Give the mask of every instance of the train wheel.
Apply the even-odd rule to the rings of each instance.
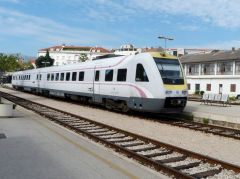
[[[105,102],[105,106],[107,109],[112,110],[113,108],[112,104],[107,100]]]
[[[127,111],[128,113],[129,109],[126,103],[124,101],[122,104],[122,109],[121,107],[122,111],[122,112],[126,113]]]

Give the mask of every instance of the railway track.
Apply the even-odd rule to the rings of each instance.
[[[238,129],[231,128],[219,126],[217,125],[205,124],[203,123],[186,120],[182,117],[179,117],[167,115],[151,115],[151,117],[149,117],[149,114],[146,115],[142,113],[134,113],[134,117],[135,116],[139,117],[145,120],[147,117],[149,121],[150,120],[154,120],[153,121],[174,126],[185,128],[192,130],[199,131],[216,135],[224,137],[232,138],[238,140],[240,140],[240,130]],[[68,102],[70,103],[79,105],[80,104],[75,101],[71,101],[67,101]],[[65,100],[61,98],[59,99],[58,97],[58,100],[62,100],[62,101],[66,102],[66,100]]]
[[[27,100],[6,93],[0,92],[0,96],[10,101],[33,111],[49,119],[74,131],[101,143],[138,161],[143,164],[165,173],[172,177],[179,178],[221,178],[240,178],[240,167],[232,164],[228,163],[206,156],[202,155],[171,145],[138,135],[119,129],[69,113]]]
[[[171,125],[179,127],[186,128],[193,130],[209,133],[220,136],[225,137],[232,138],[238,140],[240,140],[240,130],[238,129],[231,128],[214,125],[191,121],[185,120],[182,118],[170,117],[165,115],[161,115],[159,120],[159,117],[153,118],[153,120],[157,122]]]

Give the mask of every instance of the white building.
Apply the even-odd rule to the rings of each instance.
[[[228,94],[231,96],[235,96],[240,94],[240,50],[235,50],[234,48],[231,50],[224,50],[222,51],[216,50],[206,54],[195,54],[182,56],[179,61],[181,61],[187,78],[187,82],[189,91],[189,94],[193,94],[196,90],[204,91],[208,93],[217,93]]]
[[[45,56],[47,51],[49,51],[49,53],[50,57],[54,59],[54,65],[63,65],[68,64],[81,62],[81,57],[85,55],[86,57],[87,55],[88,60],[91,60],[97,56],[104,55],[111,53],[110,51],[105,49],[101,47],[83,47],[71,46],[67,46],[64,44],[62,44],[64,45],[51,47],[39,50],[38,51],[38,57],[43,56]]]
[[[178,48],[174,49],[166,49],[166,53],[168,53],[168,54],[180,57],[184,55],[193,54],[202,54],[211,53],[212,50],[210,49],[189,49],[181,48]]]
[[[123,44],[125,45],[121,45],[120,48],[121,49],[116,49],[114,53],[114,54],[119,55],[133,55],[137,53],[140,53],[144,50],[141,48],[136,48],[131,44]]]

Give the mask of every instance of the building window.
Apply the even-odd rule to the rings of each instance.
[[[64,81],[64,79],[65,73],[61,73],[60,80],[63,81]]]
[[[113,79],[113,70],[106,70],[105,73],[105,81],[112,81]]]
[[[70,72],[67,72],[66,75],[66,81],[69,81],[70,79]]]
[[[231,84],[230,87],[230,92],[236,92],[236,84]]]
[[[195,84],[195,91],[200,91],[200,84]]]
[[[240,75],[240,61],[236,61],[235,64],[235,73],[236,75]]]
[[[188,90],[191,90],[191,84],[189,83],[187,84]]]
[[[217,65],[217,75],[232,75],[233,73],[233,62],[218,62]]]
[[[98,71],[95,72],[95,81],[99,81],[100,73],[99,69]]]
[[[148,82],[149,81],[147,75],[143,66],[141,65],[143,64],[137,64],[136,70],[136,74],[135,81],[144,82]]]
[[[199,64],[188,64],[187,67],[187,75],[199,75]]]
[[[127,73],[127,69],[118,69],[117,80],[118,81],[126,81]]]
[[[84,72],[79,72],[79,81],[84,81]]]
[[[76,81],[77,73],[78,72],[73,72],[72,75],[72,81]]]
[[[211,91],[211,84],[207,84],[206,89],[206,91]]]
[[[207,64],[202,64],[201,67],[201,71],[202,75],[215,75],[215,71],[214,70],[215,68],[215,64],[213,63],[205,63]]]

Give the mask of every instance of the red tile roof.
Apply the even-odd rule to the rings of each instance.
[[[36,59],[30,59],[29,62],[31,63],[35,63],[36,61]]]
[[[94,51],[100,50],[101,53],[110,53],[112,52],[108,50],[101,47],[92,47],[84,46],[86,47],[72,46],[65,46],[65,44],[61,45],[63,46],[55,46],[51,47],[38,50],[39,51],[48,51],[46,50],[51,51],[49,50],[54,51],[58,50],[57,49],[61,50],[61,49],[65,50],[63,49],[77,49],[75,50],[79,49],[83,49],[90,50],[91,48],[91,51],[96,50]]]

